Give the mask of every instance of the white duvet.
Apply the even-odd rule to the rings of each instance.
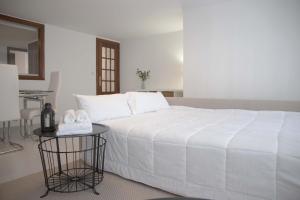
[[[300,113],[271,111],[221,110],[200,109],[185,107],[172,107],[161,111],[142,114],[130,117],[100,122],[110,126],[110,130],[105,136],[108,140],[105,161],[105,170],[133,180],[138,181],[171,192],[184,196],[206,198],[220,200],[230,199],[235,200],[259,200],[263,199],[292,200],[300,200]]]

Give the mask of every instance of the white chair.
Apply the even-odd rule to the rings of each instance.
[[[0,154],[2,154],[20,150],[24,149],[21,145],[11,142],[10,137],[10,122],[14,120],[20,120],[19,95],[19,84],[17,66],[15,65],[0,64],[0,92],[1,96],[0,101],[0,121],[3,122],[3,136],[0,149]],[[5,126],[6,122],[8,123],[7,132],[7,137],[5,137]]]
[[[45,99],[45,103],[51,103],[53,109],[56,110],[57,105],[57,101],[60,88],[60,72],[58,71],[54,71],[56,72],[51,72],[50,79],[49,87],[48,90],[53,92],[48,95]],[[24,128],[25,134],[24,136],[31,131],[31,128],[33,123],[32,121],[34,117],[39,117],[41,113],[41,108],[27,108],[21,110],[21,118],[24,119]],[[30,121],[30,128],[28,125],[28,121]],[[19,123],[22,124],[22,122]]]

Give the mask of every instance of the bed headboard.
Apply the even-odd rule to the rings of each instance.
[[[289,111],[300,112],[300,101],[278,101],[256,100],[236,100],[214,99],[206,99],[194,98],[174,97],[170,97],[166,98],[170,105],[177,105],[195,107],[201,108],[224,109],[236,109],[259,110],[270,110]]]

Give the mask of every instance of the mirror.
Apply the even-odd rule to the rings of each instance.
[[[19,79],[28,80],[44,80],[44,25],[37,23],[8,16],[0,14],[0,63],[16,65],[18,67]]]

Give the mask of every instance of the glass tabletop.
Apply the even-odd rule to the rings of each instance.
[[[51,93],[55,91],[47,90],[19,90],[19,94],[36,94],[47,93]]]
[[[39,98],[47,96],[54,92],[55,91],[45,90],[19,90],[19,97],[28,98],[26,97],[31,98]]]

